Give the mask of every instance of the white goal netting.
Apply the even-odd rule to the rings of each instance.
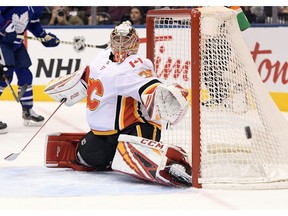
[[[209,7],[200,9],[201,14],[199,19],[200,29],[191,29],[191,13],[171,12],[151,13],[148,17],[153,18],[154,51],[153,58],[157,75],[166,83],[177,82],[194,94],[191,85],[191,73],[200,73],[200,98],[196,101],[191,101],[192,107],[200,104],[200,112],[199,119],[193,119],[200,124],[200,152],[192,152],[192,116],[190,111],[180,124],[164,131],[162,137],[164,142],[182,146],[191,156],[190,160],[195,155],[200,154],[200,163],[199,182],[203,185],[212,185],[222,187],[226,185],[257,188],[281,187],[287,187],[285,182],[288,178],[288,123],[276,106],[270,96],[261,79],[240,31],[237,21],[237,14],[232,10],[222,7]],[[199,43],[199,63],[200,71],[191,71],[191,65],[195,61],[191,57],[191,43]],[[199,31],[200,41],[194,40],[190,31]]]

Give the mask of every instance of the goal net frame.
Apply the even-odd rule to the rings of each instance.
[[[147,38],[147,51],[146,49],[147,57],[154,63],[154,58],[155,40],[153,40],[154,36],[154,16],[160,16],[170,14],[171,17],[185,16],[190,17],[197,16],[201,16],[194,10],[183,10],[150,10],[147,15],[146,22],[147,30],[146,34]],[[200,59],[199,46],[195,43],[191,43],[191,50],[196,50],[192,53],[190,61],[192,62],[191,73],[192,75],[191,80],[192,92],[191,97],[192,95],[191,101],[195,101],[199,100],[200,94],[199,78],[200,79],[199,73],[192,73],[192,71],[200,71],[199,64]],[[200,117],[200,104],[194,104],[192,110],[192,118],[195,121],[191,121],[192,129],[191,133],[192,135],[191,146],[192,144],[192,152],[200,152],[200,123],[199,125]],[[200,154],[196,154],[198,155],[193,155],[192,160],[192,183],[193,187],[197,187],[198,188],[202,186],[198,181],[199,176],[200,158]],[[199,40],[199,32],[192,31],[195,28],[199,29],[199,22],[195,19],[190,20],[195,20],[191,22],[191,36],[193,35],[198,42]],[[193,59],[195,60],[193,63]]]
[[[270,182],[265,180],[256,181],[255,184],[248,183],[248,184],[240,182],[235,184],[231,183],[212,181],[211,184],[208,182],[201,182],[201,107],[201,103],[200,99],[201,95],[201,79],[200,75],[201,65],[201,54],[200,45],[201,41],[200,26],[201,9],[177,9],[173,10],[149,10],[146,17],[146,29],[147,45],[146,50],[147,58],[151,60],[155,65],[155,53],[156,45],[159,41],[171,39],[169,35],[155,35],[155,18],[165,18],[172,19],[182,17],[180,18],[191,20],[190,27],[190,33],[191,37],[189,38],[190,42],[191,55],[189,60],[191,63],[189,71],[190,75],[191,97],[191,152],[188,152],[191,160],[190,162],[192,166],[192,187],[200,188],[205,186],[205,188],[235,188],[248,189],[288,188],[287,180],[288,164],[276,164],[276,175],[280,175],[279,180],[276,178]],[[273,103],[271,98],[268,99],[268,90],[263,100],[266,102]],[[251,135],[250,128],[245,128],[245,132],[248,140]],[[276,112],[281,112],[274,107],[277,105],[270,105],[271,109]],[[251,150],[244,149],[243,145],[239,151],[248,152]],[[284,123],[280,120],[281,124],[283,123],[283,128],[286,128],[286,122]],[[268,173],[272,173],[274,166],[272,166]],[[169,26],[168,22],[162,26]],[[266,179],[271,179],[272,174],[270,176]],[[234,16],[237,17],[236,11]],[[288,122],[287,124],[287,130],[288,128]],[[217,150],[215,150],[216,154]],[[269,169],[269,165],[267,169]]]

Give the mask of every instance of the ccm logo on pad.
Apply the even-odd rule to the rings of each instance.
[[[161,143],[156,141],[145,139],[143,139],[139,142],[141,143],[145,145],[146,145],[159,149],[163,149],[164,145]]]
[[[72,100],[77,97],[79,96],[79,92],[78,92],[74,93],[74,94],[70,96],[71,101]]]

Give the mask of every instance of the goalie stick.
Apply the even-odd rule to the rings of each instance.
[[[59,43],[69,45],[73,45],[74,49],[79,52],[80,51],[84,49],[86,47],[93,48],[106,49],[109,45],[109,43],[103,44],[104,45],[99,45],[85,44],[84,42],[84,38],[82,37],[75,37],[73,42],[67,41],[63,41],[59,40]],[[45,39],[43,38],[34,37],[21,35],[17,35],[17,38],[23,39],[36,40],[36,41],[45,42]]]
[[[52,117],[61,106],[61,105],[65,103],[66,99],[67,98],[63,99],[62,100],[60,104],[56,109],[50,116],[46,121],[33,136],[28,142],[22,149],[20,152],[16,153],[12,153],[4,158],[4,159],[8,161],[12,161],[16,159],[25,149],[31,142],[40,131]]]

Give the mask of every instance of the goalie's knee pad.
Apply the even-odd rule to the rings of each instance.
[[[73,170],[82,171],[90,171],[94,170],[94,169],[88,166],[82,165],[84,164],[79,163],[79,160],[76,155],[77,146],[79,142],[79,140],[86,134],[80,133],[55,133],[57,134],[53,134],[47,135],[45,150],[45,166],[49,168],[72,168]]]
[[[112,165],[112,169],[144,180],[154,182],[165,185],[182,186],[191,186],[192,179],[191,168],[187,160],[187,155],[183,149],[170,145],[166,145],[160,142],[134,136],[126,135],[120,135],[118,140],[119,142]]]

